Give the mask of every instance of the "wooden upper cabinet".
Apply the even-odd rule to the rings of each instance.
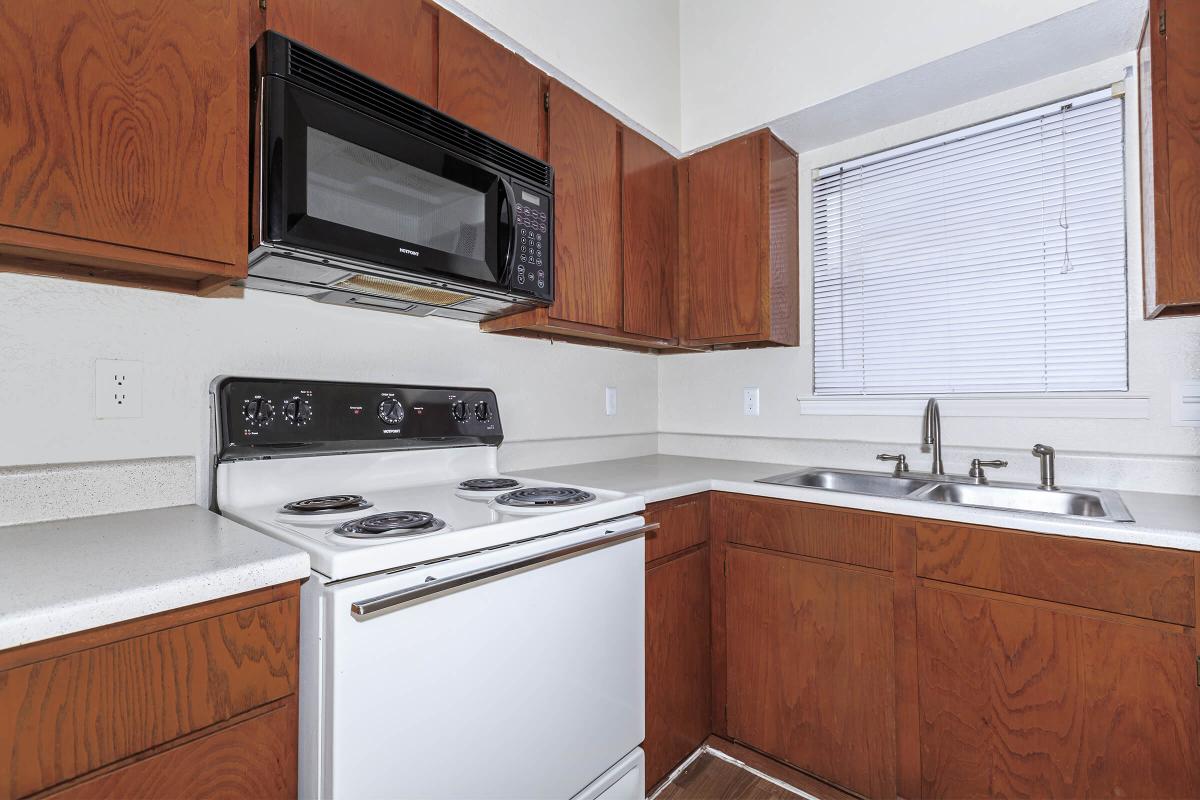
[[[620,331],[622,319],[622,276],[620,223],[620,192],[621,170],[618,147],[619,125],[612,116],[555,80],[549,83],[548,160],[555,170],[555,269],[556,299],[548,314],[555,319]]]
[[[688,344],[797,345],[799,336],[798,255],[798,169],[796,155],[765,129],[716,146],[689,157],[686,164],[685,217],[687,252],[681,262],[679,295],[680,299],[681,341]]]
[[[431,106],[437,104],[438,54],[438,20],[436,8],[420,0],[268,0],[260,25],[299,41],[345,65]]]
[[[1143,239],[1145,282],[1145,316],[1200,315],[1200,177],[1200,46],[1200,5],[1192,0],[1151,0],[1148,20],[1139,49],[1143,203]]]
[[[539,158],[544,156],[543,74],[518,55],[451,14],[443,11],[440,15],[438,34],[438,109],[514,147]]]
[[[1191,798],[1200,796],[1200,691],[1196,684],[1196,643],[1193,629],[1072,610],[1066,606],[932,586],[917,588],[920,719],[921,797],[1092,797]]]
[[[9,2],[0,4],[0,52],[4,53],[3,77],[0,81],[0,269],[200,293],[246,273],[248,52],[244,58],[248,10],[241,0],[198,0],[186,3],[137,3],[126,0],[64,0],[55,3]]]
[[[624,128],[622,133],[622,206],[623,282],[623,328],[625,332],[670,340],[673,334],[672,299],[678,252],[678,197],[675,160],[669,153],[634,131]]]

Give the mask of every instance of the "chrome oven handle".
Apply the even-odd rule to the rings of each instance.
[[[547,551],[437,580],[430,581],[424,584],[352,603],[350,607],[352,616],[363,617],[419,599],[546,562],[621,543],[644,535],[660,528],[659,523],[651,523],[632,530],[575,543]]]

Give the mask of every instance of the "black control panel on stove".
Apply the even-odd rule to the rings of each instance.
[[[216,414],[218,461],[386,450],[500,444],[503,438],[496,395],[489,389],[270,379],[224,378],[214,381],[213,394]]]

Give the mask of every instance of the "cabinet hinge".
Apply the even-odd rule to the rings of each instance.
[[[1161,37],[1166,35],[1166,10],[1164,9],[1160,11],[1158,18],[1158,31]]]
[[[258,4],[260,9],[265,11],[266,9],[267,11],[267,1],[269,0],[259,0]]]
[[[549,111],[550,107],[550,94],[547,90],[543,95],[543,99],[544,111]]]

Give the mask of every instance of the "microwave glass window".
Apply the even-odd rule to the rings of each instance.
[[[311,127],[307,131],[307,213],[313,217],[472,259],[484,260],[486,194]]]

